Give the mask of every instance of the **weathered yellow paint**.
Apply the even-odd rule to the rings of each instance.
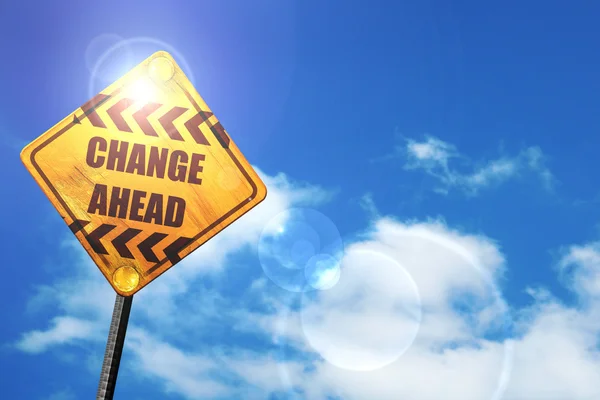
[[[219,139],[210,127],[220,125],[214,114],[200,125],[200,131],[209,144],[204,144],[193,137],[194,126],[189,127],[185,124],[200,113],[211,111],[171,56],[165,52],[158,52],[151,56],[120,79],[105,89],[95,99],[95,107],[82,106],[24,148],[21,154],[22,161],[68,225],[74,227],[77,221],[89,221],[74,229],[75,235],[117,293],[127,297],[135,293],[262,201],[266,196],[267,190],[264,184],[233,142]],[[129,173],[108,169],[106,159],[100,167],[101,156],[107,156],[108,150],[102,153],[99,142],[104,140],[109,147],[112,140],[128,143],[127,158],[131,156],[133,144],[143,145],[147,164],[151,146],[156,147],[155,152],[166,151],[169,155],[178,150],[187,154],[188,171],[184,182],[170,180],[166,171],[164,177],[140,175],[140,169],[132,169]],[[137,217],[129,219],[134,191],[146,192],[146,196],[138,202],[143,205],[138,213],[143,218],[148,209],[148,202],[152,192],[155,206],[159,197],[163,199],[163,215],[170,195],[183,199],[186,205],[181,227],[169,226],[155,218],[140,221]],[[130,189],[126,218],[120,218],[122,214],[100,215],[101,211],[88,212],[94,188],[97,184],[106,185],[109,204],[112,187]],[[182,140],[173,140],[158,119],[174,107],[180,107],[178,116],[172,122]],[[150,127],[158,136],[147,135],[148,130],[139,125],[134,114],[154,102],[156,110],[146,118]],[[88,239],[90,234],[104,224],[115,226],[98,240],[107,254],[95,251]],[[138,246],[153,234],[162,238],[151,249],[158,261],[149,261]],[[164,250],[181,237],[191,239],[188,245],[168,258]],[[126,275],[114,272],[123,267],[131,267],[140,275],[137,286],[130,290],[123,290],[128,286],[115,281],[116,277],[125,282],[136,282],[135,276],[129,268]],[[204,160],[198,162],[194,176],[201,179],[201,184],[193,183],[198,179],[189,178],[189,165],[193,154],[204,155]],[[132,99],[120,114],[123,120],[112,118],[108,110],[124,99]],[[98,138],[92,148],[96,150],[93,158],[98,164],[86,162],[88,147],[92,138]],[[182,171],[183,160],[182,156],[175,161]],[[123,233],[129,229],[131,239],[127,241]],[[120,245],[112,242],[117,238],[126,243]],[[131,131],[123,130],[123,121]]]

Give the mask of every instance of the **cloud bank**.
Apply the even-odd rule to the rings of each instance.
[[[528,288],[532,304],[516,309],[504,301],[501,291],[508,265],[499,243],[483,235],[457,230],[438,220],[404,221],[374,213],[372,223],[352,239],[346,239],[336,284],[324,290],[295,293],[283,289],[264,276],[255,252],[261,237],[270,220],[290,207],[314,207],[332,196],[322,188],[298,184],[283,175],[272,177],[261,174],[270,190],[267,200],[136,296],[125,350],[133,356],[123,368],[135,370],[139,381],[127,384],[156,385],[156,389],[183,399],[264,399],[275,393],[284,398],[321,400],[333,397],[348,400],[380,399],[451,400],[505,399],[510,400],[586,400],[600,398],[600,356],[597,343],[600,332],[600,243],[567,246],[554,267],[560,279],[578,299],[568,306],[544,288]],[[18,349],[35,355],[56,347],[82,355],[102,354],[115,295],[78,245],[72,245],[68,262],[77,266],[51,285],[39,288],[31,311],[51,315],[47,321],[24,332],[16,343]],[[447,144],[412,145],[416,160],[444,170],[453,153]],[[84,290],[73,290],[75,281]],[[521,156],[522,164],[533,156]],[[89,344],[84,348],[75,345],[82,342]],[[291,256],[282,249],[281,257]]]

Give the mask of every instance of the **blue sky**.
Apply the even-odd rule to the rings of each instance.
[[[372,1],[367,4],[354,1],[226,1],[212,2],[4,2],[0,7],[0,88],[0,173],[6,186],[2,198],[3,276],[1,286],[0,382],[5,398],[52,400],[91,398],[95,393],[115,294],[20,162],[20,149],[157,49],[171,52],[246,157],[260,172],[270,192],[266,201],[135,296],[116,399],[495,399],[586,400],[599,398],[600,267],[597,111],[600,105],[598,5],[591,2]],[[334,267],[317,280],[294,251],[306,245]],[[322,290],[300,293],[288,290],[297,271]],[[277,269],[281,259],[296,264],[297,270]]]

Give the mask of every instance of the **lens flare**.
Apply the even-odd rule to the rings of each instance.
[[[127,97],[131,98],[141,103],[147,103],[155,100],[157,96],[157,88],[153,81],[149,77],[145,76],[142,76],[127,88],[126,87]]]
[[[89,46],[89,50],[86,54],[86,64],[91,65],[91,76],[88,85],[88,95],[90,99],[105,88],[106,84],[116,80],[149,55],[157,51],[166,51],[173,55],[189,80],[195,87],[195,80],[193,72],[182,53],[168,43],[151,37],[137,37],[125,39],[110,34],[100,36],[92,41]],[[151,78],[166,81],[172,78],[173,72],[169,73],[169,65],[160,59],[149,71]]]
[[[329,269],[336,269],[343,254],[343,244],[339,231],[333,222],[325,215],[315,210],[307,208],[293,208],[285,211],[275,216],[265,227],[259,240],[258,253],[262,268],[267,276],[277,285],[290,291],[299,292],[318,289],[331,283],[331,275],[327,275]]]
[[[310,258],[305,269],[305,277],[308,284],[313,288],[319,290],[325,290],[330,289],[338,283],[341,275],[340,264],[339,260],[327,254],[318,254]]]
[[[342,273],[336,285],[328,290],[304,294],[301,314],[303,330],[309,344],[329,363],[343,369],[355,371],[372,371],[383,367],[395,361],[411,346],[417,335],[421,321],[421,301],[417,287],[412,278],[400,264],[390,257],[378,252],[362,250],[349,250],[345,255],[341,264]]]

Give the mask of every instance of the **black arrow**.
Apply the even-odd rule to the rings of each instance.
[[[162,116],[158,120],[170,138],[174,140],[182,141],[184,140],[180,133],[174,125],[173,121],[176,119],[188,110],[187,108],[179,107],[175,106]]]
[[[196,142],[196,143],[204,145],[210,145],[210,144],[200,129],[200,125],[206,121],[213,115],[211,112],[200,111],[194,116],[184,124],[184,125],[191,135]]]
[[[156,131],[153,127],[148,120],[149,116],[159,108],[163,105],[156,103],[147,103],[139,110],[132,114],[133,118],[137,123],[141,129],[147,136],[159,137]]]
[[[156,232],[152,234],[138,245],[138,248],[143,256],[145,257],[147,261],[152,262],[158,262],[159,260],[155,253],[153,252],[152,248],[163,239],[169,235],[162,233]]]
[[[100,241],[100,239],[113,230],[117,226],[108,224],[102,224],[88,235],[87,234],[86,238],[93,251],[99,254],[108,254],[105,248]]]
[[[189,244],[193,240],[190,238],[184,237],[180,237],[165,248],[164,252],[167,257],[171,263],[173,265],[180,261],[181,259],[178,253],[181,250]]]
[[[135,258],[131,252],[127,247],[128,242],[142,231],[138,229],[133,228],[129,228],[112,240],[112,244],[117,251],[121,257],[131,259]]]
[[[112,120],[117,128],[121,131],[128,132],[133,132],[129,126],[122,115],[122,113],[134,103],[133,99],[126,98],[122,98],[116,103],[112,106],[106,111],[108,115]]]

